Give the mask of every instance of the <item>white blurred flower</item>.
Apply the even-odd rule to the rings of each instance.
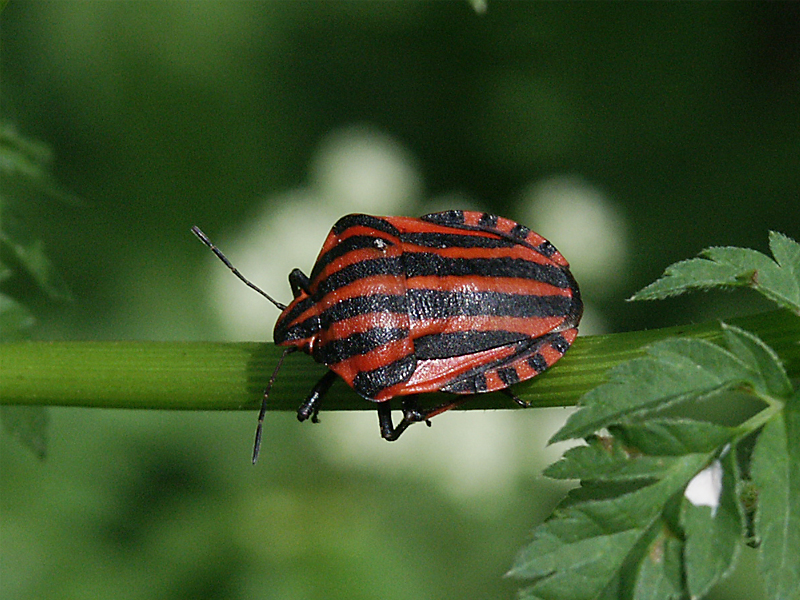
[[[522,222],[549,239],[570,262],[571,268],[582,288],[591,291],[591,295],[610,295],[619,290],[624,281],[628,252],[625,218],[620,209],[600,190],[577,176],[557,176],[533,184],[522,194]]]
[[[367,126],[351,126],[332,133],[323,140],[312,162],[310,177],[313,190],[329,205],[337,205],[345,214],[356,212],[381,215],[392,215],[407,210],[419,201],[422,191],[422,180],[413,156],[401,145],[388,135]]]
[[[720,460],[715,460],[712,464],[700,472],[690,481],[685,490],[684,496],[695,506],[707,506],[712,508],[712,516],[714,516],[718,508],[722,489],[723,472]]]
[[[504,510],[503,498],[511,497],[521,478],[539,475],[544,467],[558,458],[563,450],[563,445],[547,446],[547,439],[560,428],[571,411],[558,408],[527,410],[475,411],[449,411],[433,419],[430,429],[419,423],[410,427],[397,442],[388,443],[380,437],[375,409],[367,404],[368,412],[320,413],[321,423],[313,439],[331,460],[347,467],[382,473],[388,472],[405,473],[428,478],[444,492],[468,505],[477,499],[483,500],[474,506],[481,510]],[[394,413],[395,423],[401,418],[399,411]]]

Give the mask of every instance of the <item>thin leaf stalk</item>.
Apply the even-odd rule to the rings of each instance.
[[[766,402],[767,406],[762,410],[758,412],[736,427],[735,443],[746,437],[759,429],[768,423],[776,414],[780,413],[784,405],[783,401],[770,396],[769,400],[759,395],[759,399]]]

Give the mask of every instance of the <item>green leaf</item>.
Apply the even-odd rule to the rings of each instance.
[[[624,363],[611,370],[608,382],[587,393],[580,402],[582,409],[570,416],[565,426],[552,437],[551,443],[577,437],[585,437],[607,426],[634,418],[639,419],[678,402],[688,399],[699,399],[729,388],[744,381],[749,382],[757,379],[748,366],[727,350],[704,340],[696,339],[674,338],[654,344],[647,349],[647,356]]]
[[[605,427],[649,417],[676,403],[688,400],[701,400],[719,392],[738,386],[746,386],[753,389],[765,400],[788,397],[792,392],[792,386],[777,354],[756,336],[735,326],[722,324],[723,337],[728,349],[701,339],[673,338],[656,343],[646,349],[647,356],[624,363],[611,370],[608,382],[587,393],[580,401],[582,409],[570,416],[565,426],[552,437],[551,443],[576,437],[585,437]]]
[[[674,418],[668,419],[653,419],[646,422],[626,425],[617,425],[609,427],[610,432],[628,447],[634,448],[643,455],[662,456],[675,456],[698,453],[712,453],[733,439],[737,432],[735,428],[727,427],[708,422]]]
[[[661,527],[661,518],[666,506],[708,462],[709,456],[704,453],[667,459],[670,467],[662,471],[662,477],[649,485],[632,489],[613,486],[589,486],[573,490],[549,519],[534,531],[532,542],[519,555],[509,575],[517,578],[533,580],[533,584],[522,592],[523,597],[557,600],[593,599],[615,596],[608,591],[619,585],[622,571],[632,568],[640,570],[641,562],[649,555],[647,549],[654,527]],[[625,490],[618,494],[612,493],[616,489]]]
[[[740,548],[743,525],[737,494],[738,474],[734,452],[728,452],[721,461],[713,458],[736,433],[735,429],[695,421],[663,420],[615,427],[614,438],[591,436],[585,446],[571,449],[545,474],[561,478],[584,477],[581,487],[572,490],[547,522],[535,530],[532,543],[520,553],[511,575],[534,583],[522,592],[523,597],[552,600],[625,597],[659,600],[701,596],[731,571]],[[721,486],[703,495],[691,494],[691,502],[686,491],[690,483],[701,488],[700,481],[709,471],[720,474]],[[664,454],[648,455],[628,442],[644,442],[640,446]]]
[[[673,459],[655,456],[646,456],[636,453],[629,453],[620,440],[609,437],[590,436],[587,440],[588,445],[572,448],[566,451],[562,458],[544,471],[545,476],[555,479],[579,479],[585,482],[592,481],[610,482],[615,481],[632,481],[642,479],[656,479],[662,477],[672,465]]]
[[[47,446],[47,426],[49,419],[47,407],[18,405],[20,406],[0,406],[0,419],[5,430],[16,438],[39,458],[44,458]]]
[[[33,240],[27,243],[13,240],[0,230],[0,263],[4,268],[14,272],[23,273],[32,280],[41,291],[52,299],[66,301],[71,300],[71,294],[64,280],[54,268],[45,251],[43,242],[39,240]]]
[[[779,266],[768,256],[755,250],[735,247],[712,247],[702,251],[699,255],[715,264],[728,268],[736,272],[735,280],[729,283],[733,285],[756,285],[758,281],[771,283],[780,280],[782,275]]]
[[[564,543],[560,540],[543,536],[534,541],[529,548],[530,556],[535,558],[527,563],[523,555],[508,575],[516,578],[537,579],[535,584],[521,591],[521,598],[549,600],[565,599],[576,600],[592,600],[600,597],[606,588],[615,583],[620,566],[641,535],[637,529],[578,540],[572,543]]]
[[[52,161],[52,153],[48,146],[42,143],[20,135],[14,126],[8,123],[0,123],[0,175],[15,175],[28,182],[42,181],[50,177],[47,168]]]
[[[755,522],[756,533],[761,542],[759,547],[760,565],[767,597],[776,600],[796,597],[800,586],[800,561],[797,556],[800,545],[800,394],[796,394],[786,405],[784,410],[776,414],[767,424],[756,442],[752,464],[752,478],[758,490],[758,503]]]
[[[782,408],[794,390],[777,354],[754,334],[737,327],[721,324],[722,346],[700,339],[672,338],[648,346],[646,355],[613,368],[606,383],[584,395],[581,408],[552,441],[584,436],[588,445],[569,449],[561,460],[546,470],[546,475],[560,479],[581,479],[581,486],[570,492],[551,518],[535,532],[533,541],[520,556],[512,574],[535,581],[523,593],[532,598],[560,599],[621,597],[642,598],[700,598],[732,571],[746,532],[740,503],[737,453],[729,447]],[[764,409],[762,419],[749,419],[747,429],[682,418],[660,416],[659,411],[678,402],[706,398],[735,387],[749,389],[772,406]],[[590,561],[596,578],[591,581],[582,570]],[[606,552],[610,562],[598,563],[593,553]],[[582,581],[578,597],[567,582]],[[611,436],[592,435],[606,427]],[[791,538],[790,544],[800,548],[800,539]],[[800,470],[793,484],[800,489]],[[625,544],[609,550],[610,542]]]
[[[22,339],[35,322],[35,319],[29,310],[21,304],[4,294],[0,293],[0,339],[5,343]]]
[[[632,296],[630,300],[653,300],[678,295],[690,290],[718,287],[752,287],[781,306],[800,314],[800,244],[782,234],[770,232],[770,247],[776,261],[755,250],[732,247],[714,247],[701,251],[700,257],[679,262],[667,267],[663,276]]]
[[[52,198],[73,203],[78,201],[57,189],[49,169],[53,154],[46,145],[19,135],[11,124],[0,123],[0,281],[6,282],[14,276],[33,283],[39,290],[52,299],[69,300],[71,296],[65,282],[55,270],[44,249],[44,243],[39,236],[39,228],[35,214],[37,206],[45,199]]]
[[[666,527],[662,526],[655,537],[647,547],[642,557],[632,585],[631,596],[633,600],[677,600],[684,597],[684,584],[682,564],[683,543]]]
[[[12,124],[3,121],[0,125],[0,185],[0,203],[12,200],[23,205],[25,210],[30,210],[29,201],[44,197],[48,197],[72,204],[80,203],[79,199],[59,188],[52,175],[50,167],[53,157],[52,151],[46,144],[21,135]]]
[[[757,380],[756,390],[766,396],[785,398],[792,394],[793,388],[779,358],[775,352],[755,335],[740,328],[722,323],[723,337],[728,348],[746,365]]]
[[[689,595],[693,598],[702,597],[719,581],[731,572],[740,550],[744,527],[738,499],[737,486],[738,476],[737,467],[733,452],[729,452],[722,460],[713,462],[706,470],[697,475],[696,479],[704,477],[708,471],[721,473],[721,489],[709,489],[705,491],[711,496],[704,505],[700,503],[693,504],[687,492],[683,502],[681,521],[686,540],[684,546],[684,568]]]
[[[770,250],[786,276],[779,281],[773,290],[781,300],[776,300],[785,306],[800,306],[800,245],[794,240],[783,234],[772,231],[770,235]]]
[[[704,258],[694,258],[675,263],[667,267],[662,277],[633,295],[629,300],[648,300],[661,299],[682,294],[688,291],[696,289],[709,289],[715,287],[740,285],[751,276],[755,269],[751,267],[744,270],[734,265],[712,261]],[[715,249],[711,248],[704,251],[703,255]]]
[[[661,419],[624,426],[614,426],[609,429],[614,437],[590,436],[586,439],[587,445],[575,447],[566,451],[561,459],[544,470],[544,476],[556,479],[578,479],[584,482],[621,482],[662,478],[683,455],[704,453],[712,454],[735,437],[738,430],[707,422],[679,419]]]

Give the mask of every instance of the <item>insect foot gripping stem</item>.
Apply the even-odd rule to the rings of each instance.
[[[314,424],[319,422],[318,415],[320,409],[319,405],[320,401],[337,378],[336,373],[332,371],[328,371],[314,386],[306,399],[297,410],[297,419],[302,422],[310,418]]]

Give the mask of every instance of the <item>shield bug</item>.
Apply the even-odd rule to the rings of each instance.
[[[297,411],[298,420],[316,419],[322,399],[338,375],[363,398],[376,403],[381,436],[390,441],[397,439],[410,424],[428,419],[462,403],[466,396],[432,408],[420,409],[414,399],[415,394],[440,391],[463,395],[502,390],[524,405],[507,387],[538,375],[562,357],[575,339],[583,308],[579,289],[566,260],[548,240],[512,220],[481,212],[453,210],[412,218],[349,214],[336,222],[323,245],[309,277],[296,268],[288,276],[294,298],[288,306],[278,302],[242,276],[198,228],[192,230],[239,278],[282,311],[274,329],[274,343],[286,348],[265,390],[258,424],[253,460],[257,458],[269,391],[286,353],[300,349],[330,369],[316,384]],[[403,420],[394,426],[391,415],[391,399],[402,395]]]

